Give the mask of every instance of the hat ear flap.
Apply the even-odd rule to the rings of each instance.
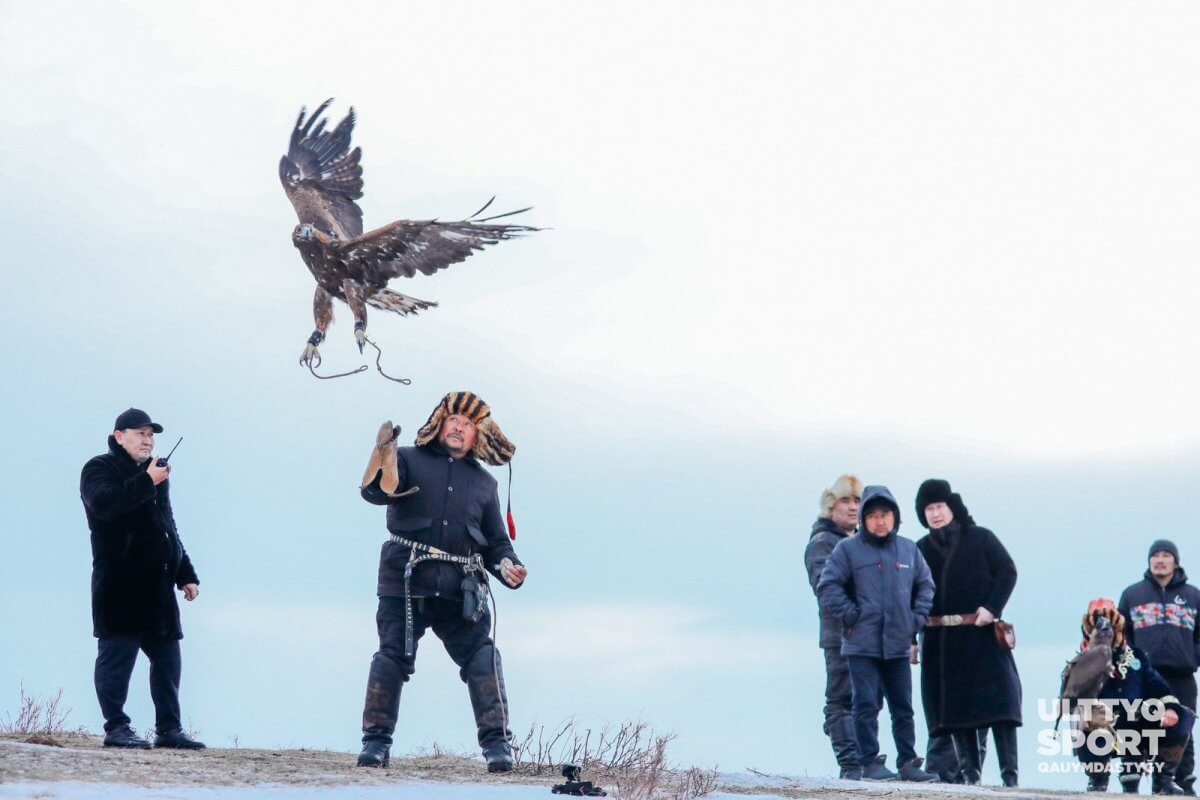
[[[446,403],[444,399],[433,411],[427,421],[418,431],[415,441],[415,446],[424,446],[430,443],[437,435],[447,414],[446,409]]]
[[[473,450],[476,458],[492,466],[502,466],[509,463],[515,453],[515,445],[506,438],[494,420],[490,416],[481,420],[477,426],[477,438]]]

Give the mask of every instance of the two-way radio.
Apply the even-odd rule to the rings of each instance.
[[[183,437],[180,437],[176,444],[169,453],[165,457],[157,459],[156,464],[157,467],[164,467],[168,466],[168,461],[182,441]]]

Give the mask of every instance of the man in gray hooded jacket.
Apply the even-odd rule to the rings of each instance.
[[[937,781],[936,777],[923,771],[915,749],[910,651],[915,634],[925,626],[932,604],[935,587],[928,565],[912,540],[897,536],[900,520],[899,505],[885,486],[866,486],[862,499],[862,532],[839,542],[827,561],[817,588],[821,605],[838,616],[843,624],[841,653],[848,659],[853,693],[853,712],[861,778],[871,780]],[[898,774],[888,769],[879,755],[878,718],[885,696],[888,703],[897,753]]]

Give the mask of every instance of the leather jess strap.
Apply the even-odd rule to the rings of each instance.
[[[978,618],[978,613],[970,613],[961,615],[946,615],[939,617],[930,617],[927,623],[929,627],[951,627],[965,625],[974,626]]]

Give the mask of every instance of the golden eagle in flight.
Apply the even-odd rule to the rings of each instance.
[[[529,210],[525,209],[482,219],[476,219],[491,202],[463,221],[397,221],[363,234],[362,211],[355,201],[362,197],[361,148],[349,148],[356,117],[353,109],[330,131],[322,115],[333,99],[324,101],[309,117],[302,108],[290,138],[288,152],[279,162],[279,178],[299,220],[291,239],[317,283],[313,304],[315,327],[301,357],[301,364],[320,363],[318,350],[333,319],[333,297],[348,304],[355,318],[355,336],[361,353],[364,345],[368,306],[405,315],[434,307],[438,304],[410,297],[386,288],[390,279],[432,273],[461,261],[486,246],[540,229],[525,226],[486,223]]]

